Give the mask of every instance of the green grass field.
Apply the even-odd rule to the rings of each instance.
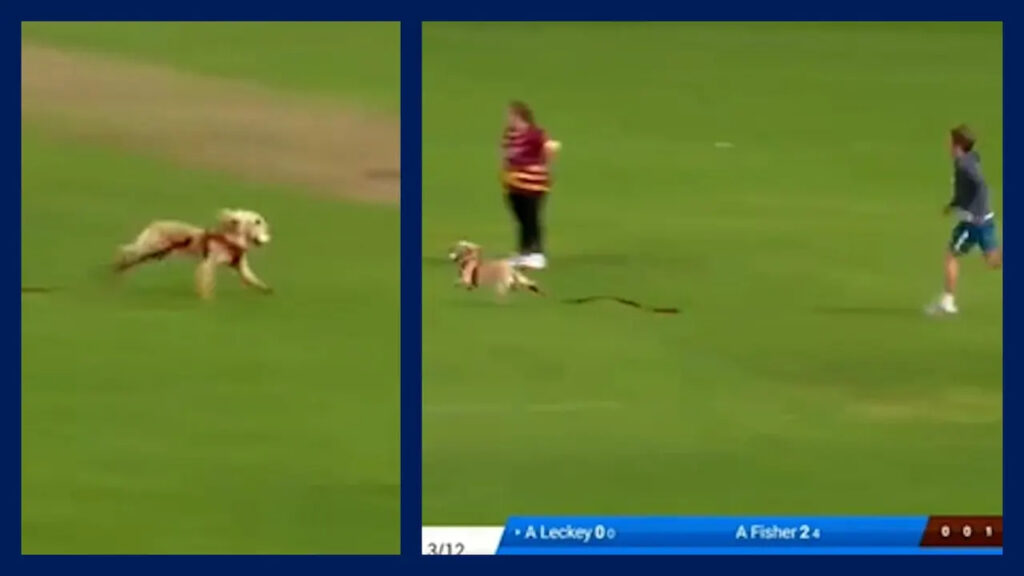
[[[22,545],[24,553],[397,553],[399,549],[399,216],[395,205],[356,204],[293,187],[272,185],[182,166],[168,158],[61,133],[26,120],[23,133],[22,284],[60,288],[54,293],[22,296]],[[315,93],[398,111],[398,24],[270,25],[204,24],[26,24],[24,40],[74,52],[85,50],[268,86],[288,94]],[[151,218],[168,216],[208,224],[225,205],[257,208],[271,220],[275,241],[252,255],[254,269],[278,291],[269,298],[241,287],[227,271],[220,273],[217,302],[201,305],[192,292],[192,263],[182,260],[142,269],[114,288],[105,276],[116,246],[131,239]]]
[[[423,369],[424,377],[423,504],[425,524],[500,524],[510,514],[882,514],[1001,513],[1002,506],[1002,291],[1000,274],[985,271],[977,255],[964,261],[959,318],[925,318],[922,307],[941,290],[941,258],[952,224],[939,215],[951,192],[948,128],[963,121],[975,128],[997,212],[1002,198],[1002,29],[1000,24],[711,24],[636,24],[425,24],[423,31]],[[564,144],[547,210],[549,269],[535,275],[551,294],[546,300],[518,294],[504,307],[487,294],[453,290],[454,269],[442,257],[450,244],[461,237],[478,241],[495,256],[514,250],[514,231],[498,186],[496,149],[508,99],[531,102],[541,124]],[[557,299],[607,293],[683,309],[678,317],[655,316],[611,304],[568,306]]]

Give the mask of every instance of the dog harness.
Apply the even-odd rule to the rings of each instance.
[[[211,244],[216,243],[220,245],[231,254],[230,265],[235,266],[239,265],[246,251],[245,247],[241,246],[234,242],[225,235],[221,233],[212,231],[204,231],[199,240],[201,243],[201,251],[203,258],[207,258],[210,252]]]
[[[473,267],[470,273],[470,287],[478,287],[479,281],[479,262],[474,266],[472,261],[466,261],[462,263],[460,271],[460,275],[464,275],[466,268],[473,265]]]

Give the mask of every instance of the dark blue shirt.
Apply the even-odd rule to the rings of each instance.
[[[969,218],[972,222],[980,223],[992,217],[992,212],[989,197],[989,190],[981,172],[980,157],[976,151],[969,151],[954,159],[954,185],[953,196],[949,206],[959,212],[962,217]]]

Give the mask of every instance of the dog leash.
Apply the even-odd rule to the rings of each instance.
[[[581,298],[563,299],[562,302],[569,304],[581,304],[600,301],[604,300],[611,301],[637,309],[658,314],[678,314],[680,310],[675,307],[656,307],[648,306],[634,300],[612,296],[590,296]]]
[[[589,296],[587,297],[563,299],[560,301],[567,304],[581,304],[606,300],[611,301],[637,309],[658,314],[677,314],[681,311],[675,307],[659,307],[647,306],[637,301],[620,297],[610,296]],[[548,295],[536,285],[531,285],[526,288],[542,297]]]

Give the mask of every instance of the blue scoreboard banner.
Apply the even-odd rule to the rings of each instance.
[[[1002,516],[921,516],[917,517],[543,517],[512,517],[504,528],[495,553],[508,555],[675,554],[1002,554]]]

